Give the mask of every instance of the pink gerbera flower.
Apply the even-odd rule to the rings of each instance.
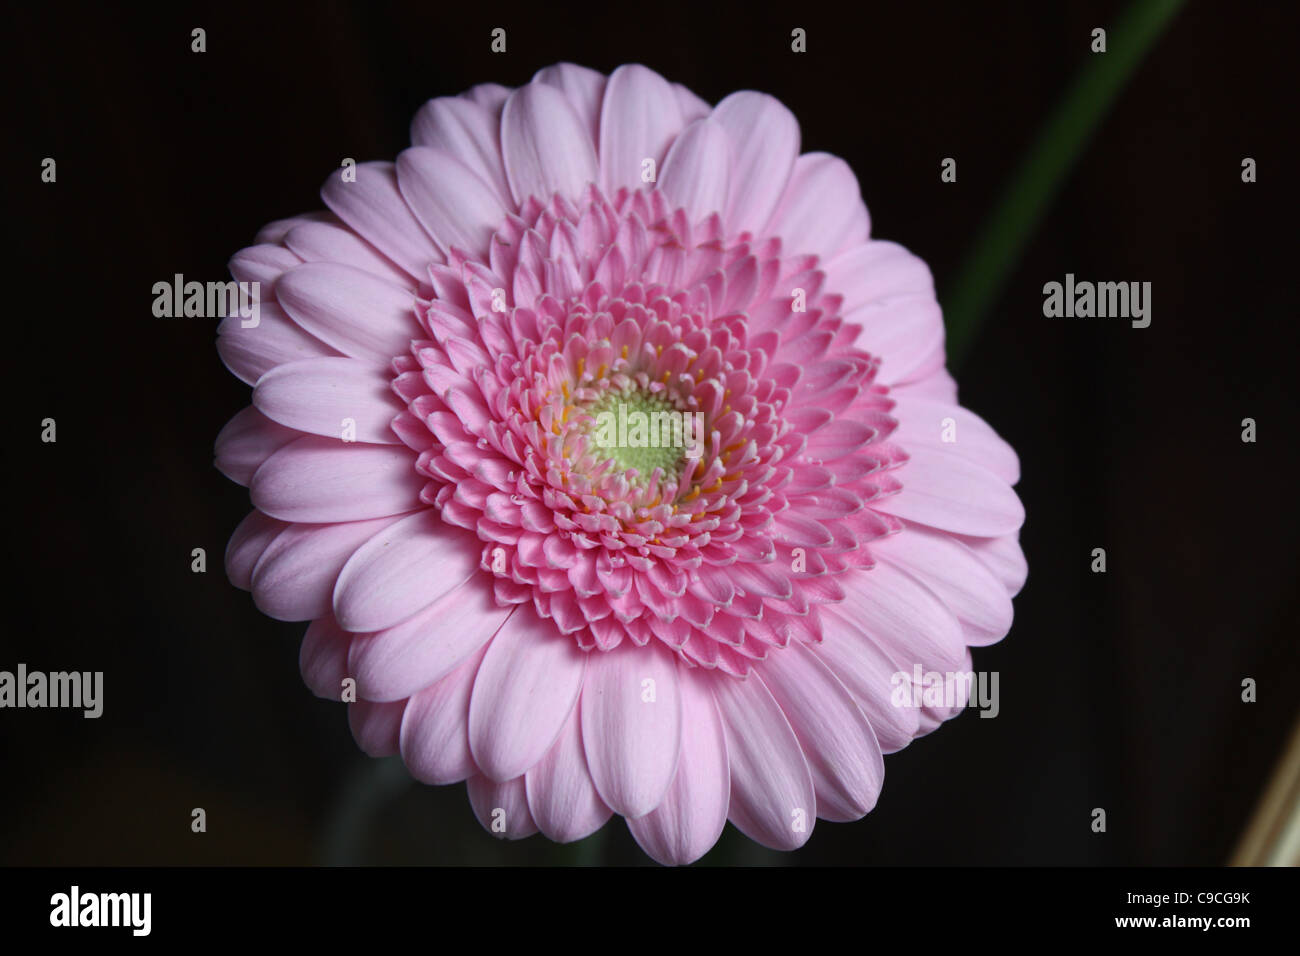
[[[223,321],[217,348],[229,369],[254,388],[253,401],[217,438],[217,467],[250,490],[254,510],[232,536],[228,574],[273,618],[312,621],[302,647],[302,675],[317,695],[348,700],[356,740],[371,755],[400,753],[414,777],[436,785],[466,780],[476,816],[496,834],[578,840],[620,813],[646,853],[667,864],[694,861],[714,844],[728,819],[760,844],[789,850],[807,841],[815,819],[854,821],[875,805],[887,754],[951,716],[964,704],[899,702],[896,674],[969,672],[969,649],[1004,637],[1024,575],[1017,456],[982,420],[960,407],[945,362],[943,324],[927,266],[898,245],[873,239],[854,173],[830,154],[801,154],[797,120],[772,96],[739,91],[713,107],[640,65],[605,75],[563,63],[514,91],[491,84],[425,104],[412,123],[412,146],[396,159],[330,175],[321,193],[330,211],[273,223],[230,262],[236,279],[261,282],[260,324]],[[687,422],[682,442],[639,442],[605,428],[615,414]]]

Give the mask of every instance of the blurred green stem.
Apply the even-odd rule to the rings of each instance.
[[[361,866],[366,858],[365,849],[372,825],[381,815],[385,807],[410,786],[412,781],[400,757],[359,760],[343,786],[328,820],[324,837],[323,863],[328,866]]]
[[[1052,114],[1011,179],[999,203],[983,227],[945,301],[949,363],[955,366],[962,360],[1022,250],[1086,142],[1138,64],[1180,7],[1184,0],[1135,0],[1114,30],[1107,29],[1106,53],[1086,52],[1087,61],[1070,90]],[[1085,34],[1078,39],[1082,50],[1090,50],[1091,37]]]

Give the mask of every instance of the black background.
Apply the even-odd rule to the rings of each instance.
[[[518,86],[542,66],[565,59],[603,70],[641,61],[714,103],[734,89],[757,88],[779,96],[801,121],[804,148],[841,154],[857,171],[877,236],[902,242],[929,262],[943,294],[1036,131],[1088,57],[1091,28],[1116,24],[1121,4],[801,4],[791,11],[617,3],[590,10],[557,4],[216,5],[196,9],[30,3],[9,9],[11,141],[5,151],[14,243],[5,326],[9,583],[0,669],[105,671],[105,716],[95,721],[67,711],[0,711],[0,864],[416,862],[420,863],[645,862],[618,820],[588,847],[496,843],[474,822],[462,787],[403,786],[354,747],[342,707],[312,698],[297,673],[297,643],[305,626],[267,620],[221,571],[225,540],[248,508],[247,493],[212,468],[212,440],[249,393],[218,362],[212,320],[153,318],[151,285],[172,278],[225,279],[225,263],[266,221],[321,207],[317,189],[343,158],[390,159],[406,145],[409,119],[423,101],[488,81]],[[1294,65],[1297,19],[1290,5],[1193,2],[1171,23],[1082,154],[957,374],[962,402],[992,423],[1020,452],[1029,578],[1007,640],[975,654],[976,668],[1001,672],[1001,716],[989,721],[967,713],[888,760],[878,808],[856,825],[819,824],[806,849],[782,856],[728,834],[706,862],[922,864],[1215,864],[1225,862],[1296,716],[1295,351]],[[1041,285],[1064,277],[1152,282],[1153,324],[1043,318]],[[347,816],[349,787],[378,796],[366,824]],[[1092,548],[1107,548],[1109,573],[1089,573]],[[790,29],[808,30],[808,54],[790,53]],[[958,159],[958,183],[940,183],[940,159]],[[207,548],[209,573],[190,573],[192,548]],[[38,441],[43,418],[58,420],[58,444]],[[508,53],[490,53],[489,32],[507,29]],[[207,809],[208,833],[190,832],[192,807]],[[43,157],[57,158],[57,184],[39,181]],[[193,27],[207,29],[207,53],[189,52]],[[1259,681],[1258,703],[1240,702],[1244,677]],[[1258,160],[1258,183],[1240,181],[1244,156]],[[1257,419],[1258,443],[1240,441],[1242,418]],[[1091,832],[1092,808],[1107,809],[1108,832]]]

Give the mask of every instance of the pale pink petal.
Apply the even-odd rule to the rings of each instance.
[[[720,102],[711,115],[728,134],[732,163],[725,220],[728,230],[758,232],[765,225],[780,201],[799,151],[800,137],[798,123],[788,109],[772,96],[751,91],[743,91],[730,95]]]
[[[843,160],[825,153],[805,153],[795,161],[784,197],[764,230],[766,234],[780,236],[784,247],[788,253],[814,254],[822,258],[830,258],[849,245],[859,245],[868,239],[869,222],[856,177]]]
[[[680,677],[683,733],[681,752],[675,776],[664,798],[652,812],[627,822],[629,829],[642,849],[660,863],[675,865],[690,864],[702,856],[716,843],[726,823],[730,794],[730,778],[725,731],[713,696],[700,675],[683,673]]]
[[[727,136],[720,124],[704,118],[688,126],[674,142],[663,163],[658,188],[675,205],[682,207],[696,220],[725,210],[729,185],[730,151]]]
[[[1024,509],[1018,497],[1007,482],[990,471],[959,456],[926,446],[917,445],[907,449],[910,459],[901,472],[903,491],[874,503],[877,510],[938,529],[966,535],[989,537],[1016,532],[1024,522]]]
[[[474,537],[462,529],[444,522],[435,511],[424,509],[401,519],[383,529],[358,548],[340,571],[334,592],[334,613],[340,625],[352,632],[378,631],[401,623],[457,588],[479,569]]]
[[[1010,597],[995,575],[966,547],[950,536],[914,525],[904,533],[874,543],[871,550],[878,559],[895,565],[919,580],[937,595],[962,624],[966,642],[973,645],[985,645],[1001,640],[1011,627],[1013,610]]]
[[[674,83],[673,87],[684,123],[688,124],[707,116],[712,112],[712,108],[709,104],[683,85]]]
[[[400,188],[409,206],[443,252],[448,254],[453,247],[486,259],[489,240],[505,219],[506,209],[493,187],[474,169],[449,152],[438,148],[421,146],[407,149],[397,159],[397,170]]]
[[[846,599],[835,608],[883,649],[893,662],[910,673],[913,664],[920,663],[925,670],[955,670],[963,662],[966,650],[959,623],[940,598],[913,577],[888,564],[882,563],[869,570],[850,571],[842,580]]]
[[[337,263],[306,263],[281,277],[277,290],[278,301],[294,322],[340,353],[386,366],[393,357],[408,353],[411,340],[420,333],[414,310],[415,300],[412,293],[360,269]]]
[[[414,471],[411,451],[403,446],[350,443],[308,435],[289,443],[269,457],[254,475],[249,489],[254,506],[284,521],[315,522],[353,521],[399,514],[417,508],[423,481]]]
[[[413,291],[417,285],[412,277],[346,226],[329,223],[306,223],[295,227],[285,237],[285,244],[305,262],[317,261],[343,263],[362,269],[388,282]]]
[[[867,304],[844,314],[845,323],[861,325],[862,331],[854,343],[856,347],[882,359],[879,377],[884,384],[893,385],[928,375],[943,364],[945,337],[941,308],[932,297],[919,295]]]
[[[378,632],[358,635],[350,650],[350,669],[358,681],[359,694],[374,700],[397,700],[411,695],[441,679],[491,639],[512,611],[511,606],[497,606],[490,582],[482,575],[472,577],[402,623]]]
[[[725,729],[731,784],[729,819],[738,829],[760,844],[775,849],[794,849],[805,844],[814,827],[817,809],[813,778],[795,733],[770,691],[757,679],[737,680],[721,676],[713,681],[713,692]]]
[[[352,636],[338,627],[331,618],[325,617],[316,620],[308,627],[300,648],[299,662],[301,674],[306,685],[317,697],[341,702],[345,690],[343,682],[348,676],[346,667],[348,646]]]
[[[429,264],[443,261],[432,240],[419,224],[400,195],[394,163],[372,162],[358,164],[355,168],[355,182],[343,181],[340,170],[331,174],[321,189],[321,196],[327,206],[360,235],[417,281],[424,281]]]
[[[259,304],[257,318],[243,318],[236,315],[224,318],[218,326],[217,350],[223,362],[230,371],[247,384],[254,385],[263,374],[281,364],[315,357],[336,356],[341,354],[298,325],[274,302],[264,301]]]
[[[469,705],[474,681],[485,652],[484,648],[472,654],[449,674],[410,698],[404,713],[399,734],[400,751],[407,767],[416,779],[428,784],[439,785],[459,782],[478,772],[469,750],[468,731]]]
[[[897,384],[891,388],[891,397],[896,398],[913,397],[930,401],[955,404],[957,400],[957,386],[955,381],[945,368],[940,368],[923,377],[915,378],[905,383]]]
[[[832,288],[844,297],[843,310],[846,314],[861,307],[907,297],[934,298],[934,284],[931,272],[925,262],[897,243],[879,240],[871,240],[861,245],[851,246],[830,260],[825,266]]]
[[[272,221],[258,231],[255,237],[255,242],[269,244],[279,244],[294,227],[308,223],[331,222],[337,218],[327,211],[320,210]]]
[[[502,108],[512,89],[495,83],[484,83],[472,87],[460,96],[476,104],[485,109],[499,119]]]
[[[223,474],[240,485],[247,486],[256,470],[270,455],[290,441],[302,436],[300,432],[272,421],[250,405],[234,416],[222,429],[215,442],[215,466]]]
[[[529,605],[520,605],[489,644],[475,683],[470,706],[469,731],[471,750],[481,771],[494,780],[505,781],[522,774],[538,762],[551,747],[578,700],[588,656],[578,649],[573,641],[557,633],[552,622],[537,616]]]
[[[530,196],[546,201],[554,192],[570,198],[578,196],[584,188],[598,179],[596,154],[591,135],[562,92],[546,84],[536,83],[519,88],[507,99],[502,116],[501,139],[507,174],[516,203],[522,203]]]
[[[599,142],[600,117],[607,77],[597,71],[569,63],[560,63],[540,70],[533,76],[533,82],[546,84],[555,87],[563,93],[589,133],[593,144]]]
[[[355,740],[362,751],[372,757],[385,757],[399,752],[399,734],[407,701],[403,700],[385,703],[380,703],[361,699],[349,704],[348,711],[349,724]]]
[[[247,515],[236,528],[227,546],[224,560],[229,581],[242,590],[250,590],[252,586],[252,572],[258,561],[274,539],[288,527],[286,523],[271,517],[256,509]]]
[[[802,645],[794,644],[787,652],[770,657],[761,670],[761,676],[795,732],[813,778],[818,817],[840,823],[859,819],[873,808],[883,783],[884,769],[882,753],[870,724],[854,699],[828,666]]]
[[[267,616],[286,621],[308,620],[330,614],[333,589],[339,572],[357,548],[396,520],[393,516],[373,520],[330,524],[290,524],[267,548],[252,571],[252,589],[254,602]]]
[[[895,706],[891,698],[892,680],[899,668],[881,648],[866,637],[860,626],[849,617],[842,616],[839,607],[822,607],[820,612],[824,628],[824,641],[809,649],[825,662],[854,697],[875,732],[882,753],[892,753],[905,747],[916,735],[918,720],[917,709]]]
[[[528,808],[524,777],[519,776],[505,782],[497,782],[481,775],[468,778],[467,793],[476,818],[489,833],[500,839],[518,840],[533,835],[538,829]]]
[[[1024,586],[1028,571],[1024,553],[1019,544],[1018,533],[992,538],[964,536],[954,536],[967,547],[1002,581],[1011,597],[1016,596]]]
[[[392,373],[373,363],[346,357],[323,357],[283,364],[269,371],[258,381],[253,394],[254,405],[269,418],[290,428],[326,437],[385,444],[397,444],[399,440],[390,423],[405,408],[391,389]]]
[[[652,70],[637,64],[622,65],[612,73],[605,88],[600,124],[599,151],[600,185],[611,196],[621,187],[638,188],[646,183],[643,174],[646,159],[652,161],[656,175],[674,138],[681,130],[683,123],[676,96],[669,83]]]
[[[501,153],[499,113],[463,97],[442,97],[429,101],[418,111],[411,124],[412,144],[440,149],[454,156],[462,163],[475,171],[490,187],[502,205],[512,202]]]
[[[932,401],[911,396],[891,395],[896,401],[895,409],[890,413],[901,423],[891,439],[906,447],[918,445],[938,446],[939,450],[959,455],[991,471],[1013,486],[1020,480],[1019,458],[1013,449],[979,416],[950,402]]]
[[[533,817],[542,833],[555,842],[566,843],[581,839],[600,829],[613,813],[601,800],[589,773],[583,745],[578,708],[573,709],[552,748],[525,776],[528,803]]]
[[[257,287],[248,290],[254,299],[261,301],[273,301],[274,287],[283,274],[301,264],[303,260],[294,252],[280,245],[263,244],[243,249],[230,259],[228,265],[232,275],[240,283],[258,283]]]
[[[657,642],[642,649],[626,644],[610,652],[595,654],[589,662],[581,702],[583,737],[592,778],[605,803],[624,817],[637,818],[658,806],[674,776],[683,731],[676,659],[664,645]]]

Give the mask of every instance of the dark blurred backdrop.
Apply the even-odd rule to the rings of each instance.
[[[250,394],[217,360],[214,321],[153,318],[151,284],[172,277],[225,279],[225,263],[267,220],[319,208],[318,187],[343,158],[392,159],[419,104],[487,80],[518,86],[542,66],[565,59],[603,70],[639,60],[714,102],[737,88],[772,92],[799,116],[804,147],[843,155],[857,171],[877,236],[902,242],[929,262],[942,291],[954,278],[1019,159],[1089,53],[1090,29],[1116,26],[1121,3],[802,5],[787,12],[611,3],[590,11],[558,4],[229,4],[189,9],[48,3],[11,7],[6,18],[20,79],[7,90],[18,128],[5,152],[17,250],[5,327],[9,583],[0,668],[104,670],[105,716],[95,721],[67,711],[0,711],[0,864],[405,862],[426,863],[645,862],[620,822],[590,847],[556,848],[540,837],[501,845],[474,823],[462,787],[401,786],[354,747],[342,707],[312,698],[297,674],[298,625],[271,622],[225,579],[220,560],[229,534],[248,509],[247,493],[212,468],[212,439]],[[1226,861],[1300,707],[1295,544],[1295,275],[1294,6],[1191,2],[1171,24],[1090,141],[957,374],[962,402],[991,422],[1020,451],[1029,577],[1008,639],[975,655],[976,669],[1001,672],[1001,716],[991,721],[967,713],[888,760],[878,808],[857,825],[820,824],[804,851],[771,855],[730,834],[706,861],[881,864],[1212,864]],[[1045,320],[1041,286],[1069,271],[1081,278],[1153,282],[1153,323],[1142,331],[1121,320]],[[58,159],[57,185],[38,181],[43,157]],[[58,420],[58,444],[38,443],[44,417]],[[791,28],[808,30],[808,54],[790,53]],[[958,183],[940,183],[941,158],[958,159]],[[190,573],[192,548],[207,548],[209,573]],[[1092,548],[1107,549],[1109,573],[1089,572]],[[206,808],[209,833],[190,833],[192,807]],[[489,32],[508,30],[508,53],[490,53]],[[1259,681],[1258,703],[1240,702],[1243,678]],[[1240,441],[1242,418],[1257,419],[1258,443]],[[1107,809],[1108,832],[1091,832],[1091,808]],[[190,53],[192,28],[207,30],[207,53]],[[1258,183],[1240,181],[1245,156],[1258,160]]]

